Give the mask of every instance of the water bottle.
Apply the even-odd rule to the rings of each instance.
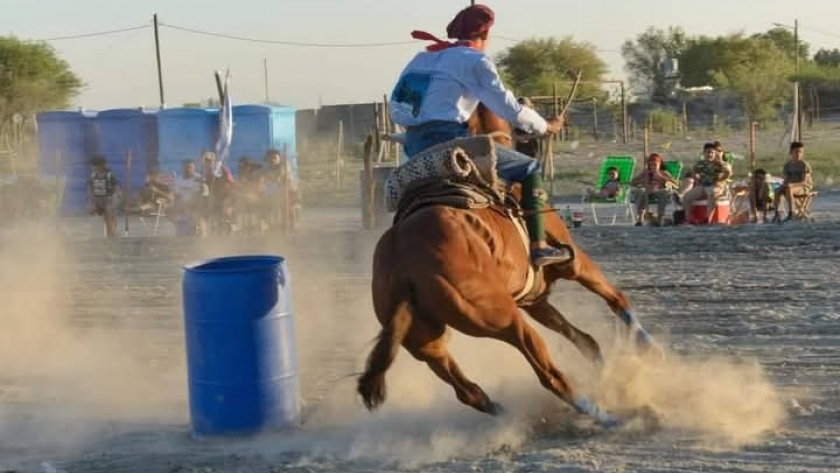
[[[575,210],[572,214],[572,221],[573,227],[577,228],[581,227],[583,219],[583,211],[579,210]]]
[[[563,215],[565,222],[567,225],[571,225],[572,221],[572,213],[569,205],[567,205]]]

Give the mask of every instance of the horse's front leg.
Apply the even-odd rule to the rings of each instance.
[[[585,251],[572,243],[572,239],[568,229],[560,217],[553,212],[549,212],[545,215],[546,231],[551,240],[563,242],[572,244],[575,250],[575,258],[570,264],[561,266],[549,266],[545,268],[547,285],[550,285],[558,279],[574,280],[590,291],[598,295],[605,301],[616,316],[623,322],[623,326],[628,334],[635,335],[637,345],[644,351],[651,351],[661,357],[664,351],[654,341],[652,336],[644,328],[636,316],[626,295],[612,284]]]

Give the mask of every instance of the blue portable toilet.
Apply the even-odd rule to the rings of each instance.
[[[285,148],[296,179],[297,177],[297,162],[295,121],[296,109],[289,106],[240,105],[232,107],[233,123],[233,136],[229,156],[226,162],[232,171],[236,174],[236,165],[241,156],[246,156],[261,162],[266,151],[272,147],[281,151]]]
[[[85,163],[96,150],[97,144],[93,120],[96,116],[96,112],[84,111],[50,111],[37,114],[36,118],[38,130],[39,162],[39,175],[43,178],[52,178],[57,174],[56,165],[59,159],[62,165],[62,172],[66,165],[72,166]]]
[[[60,214],[65,216],[80,215],[86,212],[87,205],[86,184],[90,173],[89,160],[99,150],[95,124],[96,112],[86,111],[50,111],[36,114],[39,153],[38,160],[39,175],[41,179],[52,180],[58,176],[64,178],[64,191],[61,201]]]
[[[176,108],[163,110],[157,113],[158,158],[162,171],[180,174],[181,162],[188,159],[193,161],[200,167],[200,158],[203,152],[214,150],[218,132],[218,110],[212,109],[190,108]]]
[[[123,189],[130,182],[130,191],[132,195],[143,186],[147,173],[147,167],[150,162],[157,160],[158,154],[158,144],[156,112],[139,109],[113,109],[100,112],[96,118],[97,133],[99,141],[98,152],[104,156],[110,169],[118,178]],[[132,158],[131,163],[130,176],[125,176],[127,151],[131,151]]]

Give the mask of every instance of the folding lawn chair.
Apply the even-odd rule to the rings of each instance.
[[[600,190],[608,180],[608,169],[615,167],[618,171],[618,179],[621,185],[619,192],[616,196],[610,198],[585,194],[582,199],[582,203],[589,203],[591,210],[594,223],[599,226],[597,212],[597,208],[615,208],[616,212],[613,215],[611,224],[615,225],[618,214],[618,209],[623,209],[630,222],[634,220],[634,213],[629,197],[629,183],[633,176],[635,165],[635,158],[631,156],[608,156],[603,161],[600,169],[597,190]]]

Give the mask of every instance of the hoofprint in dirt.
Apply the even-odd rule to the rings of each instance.
[[[42,461],[69,472],[453,471],[837,471],[840,446],[840,354],[840,297],[833,287],[838,276],[840,223],[827,209],[818,223],[708,228],[583,227],[574,231],[577,240],[632,299],[643,322],[671,350],[664,363],[643,366],[620,350],[613,319],[601,301],[573,283],[559,282],[553,302],[573,323],[597,337],[609,360],[601,380],[569,343],[543,330],[558,366],[569,374],[573,382],[609,406],[650,405],[660,415],[661,429],[651,432],[631,426],[614,431],[599,430],[545,393],[521,356],[503,344],[453,334],[453,353],[464,369],[508,409],[508,417],[489,418],[461,406],[448,388],[403,351],[388,376],[389,399],[381,411],[369,415],[355,397],[353,373],[359,371],[377,327],[369,302],[370,255],[378,233],[349,229],[357,211],[325,213],[318,223],[340,221],[340,232],[306,227],[285,238],[223,238],[200,240],[176,238],[27,238],[5,234],[0,245],[0,293],[5,303],[0,337],[0,470],[39,471]],[[308,416],[304,427],[251,439],[193,440],[189,435],[180,287],[181,265],[201,257],[261,252],[287,256],[292,277],[302,392]]]

